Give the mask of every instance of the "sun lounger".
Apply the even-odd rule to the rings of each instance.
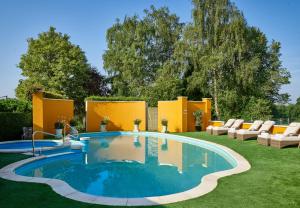
[[[271,129],[275,123],[274,121],[265,121],[259,129],[260,130],[247,130],[241,129],[243,130],[238,130],[236,134],[236,138],[240,140],[246,140],[251,138],[255,138],[262,133],[268,133]]]
[[[221,127],[226,127],[230,128],[233,124],[235,121],[235,119],[230,119],[225,123],[226,124]],[[206,128],[206,132],[209,134],[213,134],[213,129],[215,128],[217,128],[211,125]]]
[[[300,140],[300,136],[298,136],[298,134],[300,130],[300,123],[296,122],[292,122],[294,123],[290,123],[290,124],[284,132],[283,134],[277,134],[273,135],[269,134],[262,134],[258,136],[258,143],[266,146],[270,145],[274,147],[281,148],[288,146],[295,145],[299,145]]]
[[[229,127],[225,126],[221,127],[217,127],[213,128],[213,135],[220,135],[227,134],[229,129],[239,129],[242,125],[244,121],[245,120],[240,119],[236,119],[238,120],[235,120],[233,124],[231,124],[233,125]]]
[[[261,120],[255,120],[251,126],[249,126],[251,127],[246,130],[250,131],[258,131],[261,126],[263,123],[263,121]],[[234,138],[232,139],[236,138],[236,134],[238,130],[239,129],[235,129],[231,128],[228,131],[228,137],[230,138]]]

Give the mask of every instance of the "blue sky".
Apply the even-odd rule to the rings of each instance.
[[[123,19],[125,15],[131,15],[135,14],[142,15],[145,8],[149,8],[152,4],[157,7],[166,6],[180,17],[182,22],[189,22],[191,19],[191,13],[192,5],[190,0],[78,0],[50,0],[46,1],[38,0],[0,0],[0,92],[0,96],[7,95],[14,98],[14,90],[18,84],[18,80],[22,78],[20,74],[22,72],[17,67],[21,54],[25,53],[27,48],[27,38],[32,37],[36,38],[38,33],[48,30],[50,25],[56,27],[58,32],[70,34],[72,42],[80,46],[85,52],[90,63],[104,73],[102,66],[102,56],[103,52],[106,48],[105,35],[107,29],[114,23],[116,18]],[[292,75],[291,84],[283,87],[282,91],[290,93],[293,103],[300,95],[300,1],[294,0],[233,0],[241,11],[242,10],[249,24],[260,28],[267,36],[269,40],[274,39],[282,43],[282,59],[284,67],[288,68]]]

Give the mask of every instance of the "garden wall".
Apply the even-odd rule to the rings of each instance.
[[[100,123],[104,117],[108,117],[110,121],[107,126],[107,131],[117,131],[121,130],[126,131],[133,131],[133,121],[136,119],[141,119],[141,123],[140,123],[139,127],[141,131],[146,131],[146,108],[147,106],[145,101],[98,101],[86,100],[86,132],[92,132],[99,131],[100,127]]]
[[[178,97],[177,101],[158,101],[158,131],[161,131],[162,127],[160,120],[164,119],[168,119],[168,132],[178,132],[195,131],[195,123],[193,114],[196,110],[200,110],[203,112],[202,117],[202,129],[206,128],[211,118],[211,100],[206,98],[201,101],[188,101],[186,97]]]
[[[46,132],[54,134],[55,132],[54,123],[60,120],[65,120],[68,122],[73,118],[74,114],[74,102],[73,100],[61,99],[56,99],[44,98],[43,93],[44,92],[38,92],[34,94],[33,95],[32,99],[33,107],[33,131],[37,131],[37,130]],[[40,139],[43,138],[43,134],[39,134],[35,137]]]

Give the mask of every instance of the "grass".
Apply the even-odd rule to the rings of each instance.
[[[210,141],[229,147],[242,155],[250,162],[252,167],[250,171],[236,175],[223,178],[219,181],[218,187],[212,192],[204,196],[194,199],[182,202],[159,206],[156,207],[182,208],[195,207],[199,208],[204,207],[261,207],[300,207],[300,150],[296,148],[277,149],[270,147],[259,146],[254,140],[250,141],[240,141],[229,139],[225,136],[211,136],[204,133],[198,133],[192,132],[190,133],[182,133],[181,135],[204,139]],[[87,204],[67,199],[53,192],[49,186],[41,184],[21,183],[0,179],[0,208],[13,207],[44,207],[42,208],[53,207],[57,208],[64,207],[70,207],[74,208],[83,207],[106,207],[104,206]],[[14,154],[0,154],[0,166],[2,167],[8,164],[21,159],[26,158],[26,156]]]

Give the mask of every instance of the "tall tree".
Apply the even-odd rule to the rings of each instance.
[[[17,98],[27,99],[31,99],[31,95],[35,88],[43,88],[44,90],[63,95],[75,100],[77,104],[83,102],[84,98],[91,93],[102,93],[100,89],[105,87],[104,91],[106,91],[106,87],[100,83],[98,83],[105,79],[99,75],[98,72],[91,68],[84,53],[80,47],[71,43],[68,35],[57,32],[54,27],[50,27],[49,31],[40,33],[36,39],[32,38],[28,39],[28,48],[26,53],[22,55],[18,66],[22,70],[22,74],[25,78],[24,80],[20,80],[16,92]],[[97,85],[92,88],[89,84],[91,81]]]
[[[258,99],[261,103],[270,104],[275,101],[287,99],[287,95],[280,94],[280,87],[284,84],[288,84],[290,75],[288,71],[282,67],[279,57],[280,44],[273,41],[269,47],[266,36],[257,28],[248,26],[246,21],[242,14],[230,0],[193,0],[193,22],[186,27],[184,32],[183,39],[179,41],[175,50],[175,58],[178,62],[177,66],[182,72],[185,85],[186,93],[189,97],[199,98],[201,96],[209,96],[213,97],[214,108],[217,118],[223,117],[242,116],[241,112],[246,109],[250,109],[247,105],[250,98],[251,100]]]
[[[149,92],[147,88],[153,85],[157,78],[159,73],[158,72],[171,57],[174,51],[175,44],[180,37],[183,25],[175,14],[170,14],[169,10],[165,7],[158,9],[152,6],[151,6],[150,10],[145,10],[145,17],[141,19],[137,16],[129,17],[125,17],[123,22],[117,21],[112,27],[108,29],[106,39],[107,39],[108,47],[103,56],[105,70],[107,71],[112,81],[112,92],[117,95],[134,96],[142,96],[148,94]]]

